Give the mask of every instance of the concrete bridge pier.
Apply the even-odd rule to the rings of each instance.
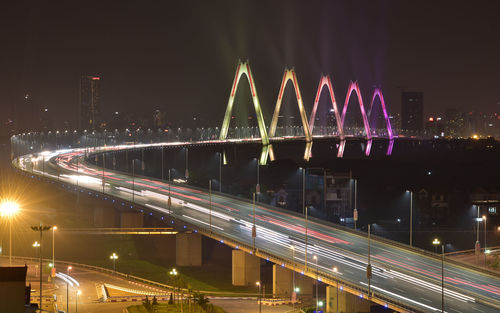
[[[202,238],[200,234],[194,233],[178,233],[176,236],[176,266],[202,266]]]
[[[340,289],[338,291],[338,312],[370,312],[371,302],[365,299]],[[326,286],[326,313],[333,313],[337,312],[337,286]]]
[[[278,264],[273,264],[273,297],[284,297],[286,298],[291,297],[293,290],[293,271],[289,269]],[[299,288],[299,292],[297,293],[297,297],[309,297],[313,296],[315,280],[311,278],[296,272],[295,275],[295,286]]]
[[[232,250],[232,282],[233,286],[255,286],[256,282],[260,281],[260,266],[261,260],[257,257],[249,254],[241,250]]]

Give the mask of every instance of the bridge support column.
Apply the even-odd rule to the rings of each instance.
[[[120,227],[123,228],[140,228],[144,227],[143,217],[143,213],[139,212],[121,212],[120,215]]]
[[[365,299],[342,290],[338,290],[338,312],[370,312],[371,302]],[[337,291],[336,286],[326,286],[326,313],[333,313],[337,312]]]
[[[260,281],[260,259],[241,250],[232,250],[232,282],[233,286],[248,286],[255,285],[256,281]]]
[[[274,263],[273,268],[273,297],[282,297],[287,298],[291,297],[292,290],[293,286],[293,271],[282,266]]]
[[[181,266],[202,266],[202,239],[200,234],[186,233],[180,233],[176,235],[176,265]]]
[[[296,273],[295,276],[295,286],[299,288],[299,292],[297,293],[297,297],[300,298],[305,298],[303,297],[309,298],[314,296],[315,284],[316,283],[315,279],[311,278],[300,273]]]

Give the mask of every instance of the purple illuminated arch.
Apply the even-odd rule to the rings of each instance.
[[[371,101],[368,116],[369,120],[373,111],[373,105],[376,98],[378,96],[380,100],[385,120],[389,139],[391,140],[394,138],[392,129],[389,117],[387,112],[383,95],[381,89],[377,88],[374,91]]]
[[[314,103],[312,112],[310,117],[309,126],[311,134],[313,133],[314,126],[317,108],[323,87],[327,86],[329,93],[330,97],[336,120],[338,133],[340,138],[344,140],[343,124],[339,114],[339,112],[335,98],[333,87],[331,81],[330,76],[323,75],[320,79],[319,85],[317,91]]]
[[[361,114],[362,114],[364,126],[366,134],[367,140],[371,140],[371,133],[369,124],[367,116],[364,107],[361,93],[357,82],[351,82],[349,85],[348,92],[346,96],[346,97],[343,109],[342,118],[341,116],[342,127],[344,126],[344,122],[346,113],[348,106],[349,101],[352,94],[352,92],[356,92],[357,97],[359,102]]]

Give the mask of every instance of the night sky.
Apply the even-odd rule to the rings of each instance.
[[[74,124],[80,74],[96,74],[102,76],[102,104],[104,112],[116,111],[149,115],[158,108],[167,112],[169,121],[189,119],[196,113],[207,126],[219,125],[222,120],[238,58],[249,58],[262,104],[268,116],[272,113],[284,68],[294,66],[309,115],[321,72],[331,74],[338,102],[343,102],[349,81],[358,79],[366,102],[374,85],[382,86],[389,111],[400,112],[400,89],[423,91],[426,114],[441,112],[449,106],[468,111],[500,111],[500,6],[498,1],[202,1],[90,1],[11,1],[0,6],[0,72],[0,113],[7,114],[14,103],[21,102],[26,93],[43,106],[55,113],[58,127],[64,119]]]

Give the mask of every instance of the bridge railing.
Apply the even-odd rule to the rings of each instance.
[[[214,140],[219,140],[220,129],[216,127],[214,128],[189,128],[183,129],[179,128],[175,129],[171,128],[163,129],[136,129],[92,131],[71,131],[67,130],[63,131],[34,132],[22,133],[11,137],[11,145],[12,157],[33,153],[37,153],[48,150],[52,150],[76,148],[89,148],[112,145],[135,144],[142,144],[166,142],[190,142]],[[259,127],[235,127],[229,129],[227,139],[251,139],[260,138]],[[304,137],[303,126],[288,125],[290,126],[277,126],[275,137]],[[336,127],[322,126],[316,126],[313,131],[313,135],[318,136],[339,136]],[[364,137],[364,128],[345,128],[345,133],[349,135]],[[386,138],[386,129],[372,129],[372,135],[377,137]]]

